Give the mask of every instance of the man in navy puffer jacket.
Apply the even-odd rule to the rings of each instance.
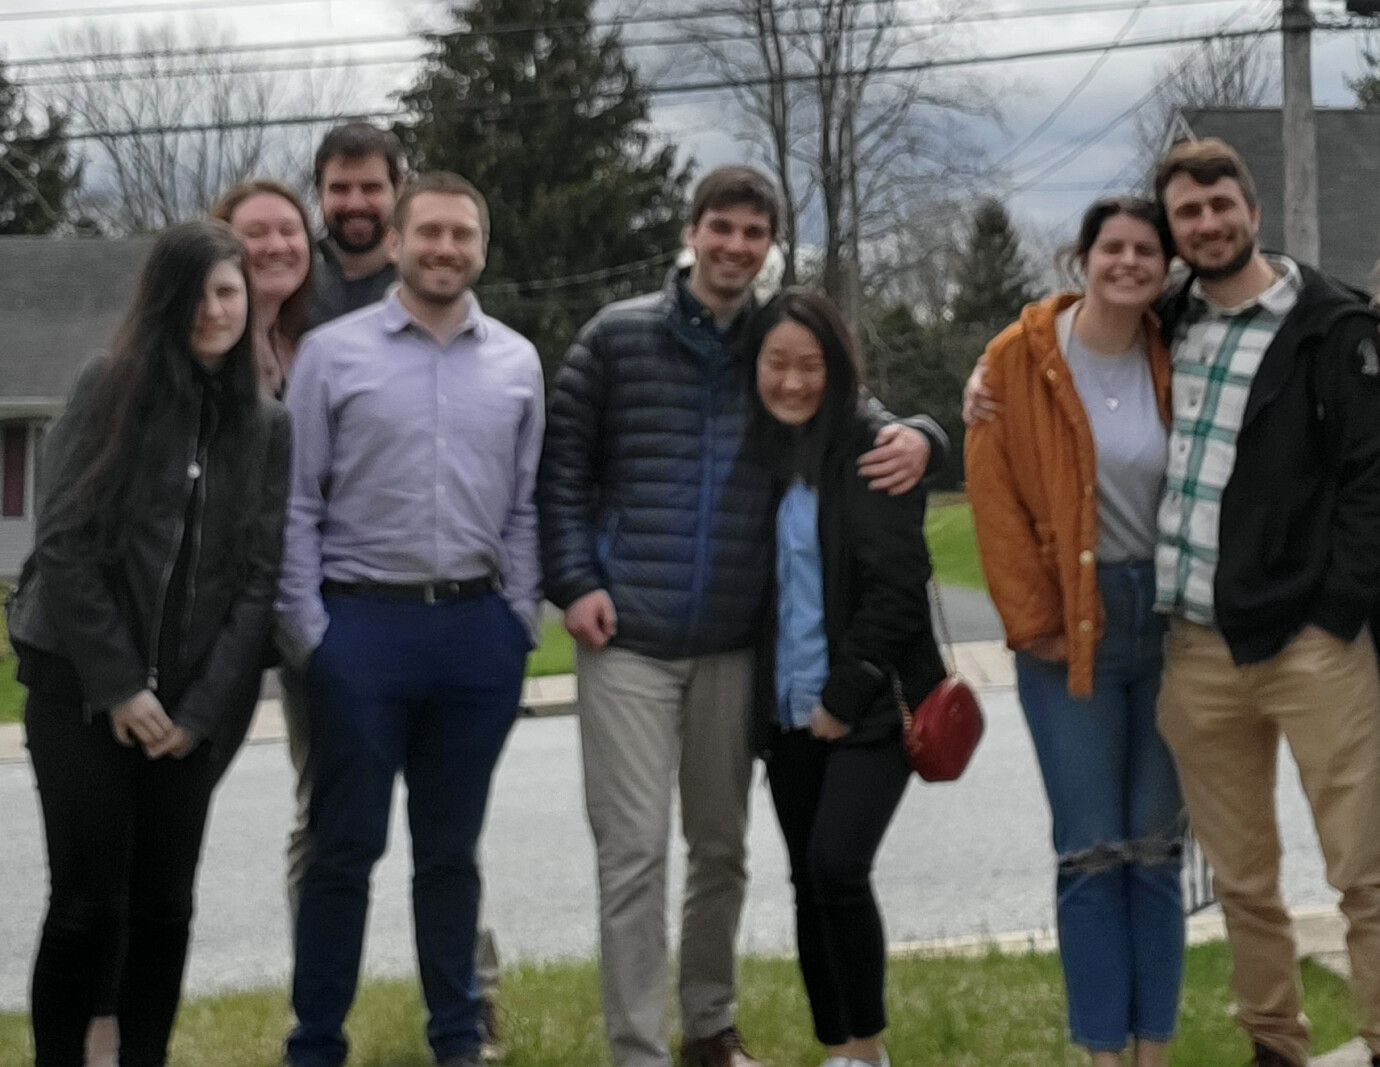
[[[743,452],[751,372],[739,343],[754,305],[750,288],[775,238],[780,206],[772,183],[753,169],[734,166],[710,171],[696,189],[684,240],[696,259],[689,271],[673,270],[661,292],[607,306],[581,331],[554,383],[539,484],[545,593],[565,614],[566,627],[575,639],[587,808],[598,857],[603,998],[607,1032],[616,1067],[670,1067],[665,1030],[666,917],[665,878],[673,784],[679,782],[683,828],[689,851],[680,958],[683,1067],[753,1067],[735,1027],[735,942],[746,882],[744,842],[751,772],[750,711],[755,633],[772,558],[770,472]],[[877,489],[903,492],[924,474],[933,443],[944,449],[943,431],[924,419],[924,433],[900,424],[885,426],[861,466]]]

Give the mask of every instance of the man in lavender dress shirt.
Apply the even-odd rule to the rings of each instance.
[[[471,981],[479,882],[475,853],[493,769],[515,717],[525,660],[535,634],[538,580],[536,516],[533,493],[544,427],[543,374],[533,345],[482,312],[469,287],[483,268],[489,218],[480,192],[453,174],[422,175],[400,195],[389,240],[401,285],[382,302],[346,316],[309,335],[299,352],[287,396],[294,427],[293,470],[279,608],[284,645],[306,673],[316,777],[311,803],[316,845],[302,885],[292,997],[297,1024],[287,1040],[287,1060],[298,1067],[337,1067],[347,1058],[343,1024],[357,986],[372,867],[385,848],[393,781],[400,769],[406,778],[414,864],[413,905],[422,986],[430,1015],[427,1038],[441,1067],[476,1067],[480,1062],[479,1009]]]

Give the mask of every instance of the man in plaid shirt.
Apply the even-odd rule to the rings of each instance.
[[[1159,608],[1171,616],[1159,725],[1176,758],[1192,825],[1212,865],[1232,947],[1238,1020],[1255,1045],[1254,1065],[1300,1067],[1308,1062],[1308,1031],[1301,1017],[1292,930],[1279,890],[1280,841],[1274,810],[1275,769],[1281,733],[1289,743],[1310,802],[1332,886],[1340,891],[1363,1034],[1380,1066],[1380,689],[1374,646],[1363,628],[1380,591],[1380,375],[1375,316],[1359,297],[1301,263],[1260,253],[1256,245],[1260,214],[1252,178],[1237,153],[1219,139],[1176,144],[1157,168],[1156,190],[1192,279],[1170,302],[1166,321],[1173,323],[1173,417],[1156,561]]]

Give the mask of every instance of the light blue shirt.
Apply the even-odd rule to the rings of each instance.
[[[784,729],[803,728],[809,725],[811,712],[818,703],[828,676],[828,650],[824,624],[823,576],[818,533],[818,493],[797,478],[782,497],[777,512],[776,552],[778,615],[776,650],[776,685],[778,718]]]
[[[294,361],[286,402],[292,420],[293,442],[289,505],[277,607],[286,655],[303,662],[321,641],[329,622],[320,591],[322,581],[412,583],[499,575],[503,595],[535,637],[539,574],[534,488],[544,428],[543,378],[539,358],[531,342],[483,313],[471,293],[465,323],[444,345],[415,323],[395,291],[379,302],[308,333]]]

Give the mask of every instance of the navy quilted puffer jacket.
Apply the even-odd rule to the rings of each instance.
[[[671,271],[661,292],[607,306],[581,330],[554,382],[538,488],[545,595],[561,609],[600,587],[611,595],[619,620],[613,645],[658,658],[689,657],[752,647],[772,557],[770,514],[772,499],[768,471],[744,449],[750,381],[738,343],[750,306],[721,334],[711,315],[684,287],[684,271]]]

